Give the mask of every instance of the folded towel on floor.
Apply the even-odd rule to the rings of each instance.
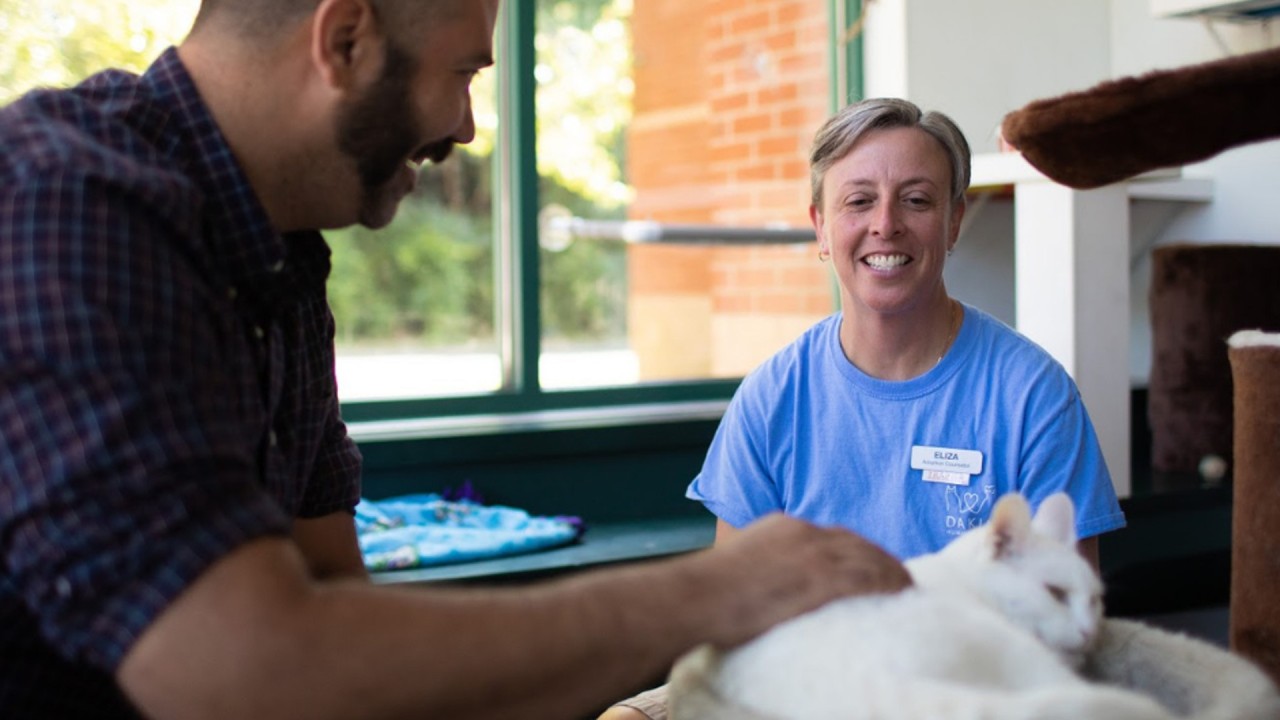
[[[533,516],[521,509],[497,505],[486,505],[471,499],[450,500],[434,493],[399,496],[375,501],[362,499],[356,508],[355,518],[359,544],[367,568],[374,571],[420,567],[506,556],[554,547],[574,541],[584,530],[580,518]]]

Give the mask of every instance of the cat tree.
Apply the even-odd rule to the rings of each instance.
[[[1280,138],[1280,47],[1201,64],[1106,82],[1083,91],[1033,102],[1004,118],[1001,136],[1047,177],[1074,188],[1093,188],[1154,169],[1207,159],[1227,149],[1252,142]],[[1280,442],[1269,419],[1280,413],[1280,394],[1265,392],[1266,379],[1252,374],[1256,350],[1231,349],[1231,378],[1234,382],[1233,415],[1233,524],[1230,611],[1231,650],[1259,664],[1273,678],[1280,682],[1280,534],[1280,455]],[[1225,336],[1191,348],[1174,348],[1172,357],[1202,352],[1225,353]],[[1274,288],[1274,273],[1255,276],[1253,282]],[[1264,292],[1259,297],[1275,306],[1275,292]],[[1170,371],[1168,365],[1153,370],[1153,376]],[[1242,282],[1238,276],[1225,282]]]
[[[1280,510],[1280,334],[1244,330],[1230,337],[1229,359],[1234,381],[1234,453],[1235,457],[1230,632],[1232,649],[1256,661],[1280,684]]]

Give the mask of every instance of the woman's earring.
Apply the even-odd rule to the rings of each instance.
[[[818,254],[818,258],[821,262],[825,262],[830,256],[830,252],[825,248],[820,248]]]

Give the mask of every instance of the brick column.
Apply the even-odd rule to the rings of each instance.
[[[818,0],[719,0],[692,4],[682,0],[647,0],[636,4],[632,22],[635,57],[635,114],[628,138],[628,177],[637,194],[630,217],[661,222],[808,226],[808,178],[806,156],[813,133],[827,115],[826,9]],[[630,328],[643,379],[731,376],[746,372],[817,319],[832,311],[832,285],[813,244],[767,247],[727,247],[633,246],[629,251]]]

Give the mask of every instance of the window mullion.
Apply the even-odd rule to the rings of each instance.
[[[829,22],[830,34],[829,49],[831,88],[831,110],[833,114],[848,103],[861,99],[864,94],[862,64],[863,1],[859,0],[829,0]]]
[[[535,11],[534,2],[505,4],[500,40],[505,62],[501,63],[500,101],[499,204],[499,234],[495,281],[504,391],[521,395],[533,395],[539,393],[538,364],[540,353],[540,316],[538,244],[536,240],[538,203],[536,152],[534,55]]]

